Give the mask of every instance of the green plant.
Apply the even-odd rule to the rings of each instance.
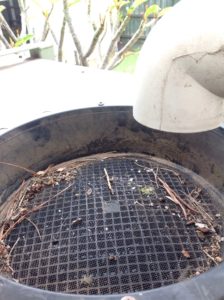
[[[39,0],[29,0],[37,3],[37,8],[41,10],[43,21],[44,19],[43,32],[40,41],[46,41],[50,34],[53,38],[55,46],[58,50],[58,60],[62,61],[67,58],[64,55],[64,45],[65,35],[69,33],[73,42],[73,50],[75,54],[75,63],[79,65],[87,66],[91,65],[91,59],[96,53],[100,53],[100,59],[97,63],[97,67],[104,69],[112,69],[120,63],[124,59],[127,54],[141,37],[145,31],[153,27],[159,19],[166,13],[169,8],[162,9],[156,4],[146,7],[141,19],[139,26],[136,31],[127,43],[119,50],[117,46],[121,36],[124,31],[133,17],[135,12],[138,7],[145,4],[149,0],[108,0],[108,6],[104,13],[99,15],[98,21],[92,19],[92,9],[95,2],[92,0],[46,0],[50,6],[47,10],[42,8]],[[0,5],[0,28],[4,27],[4,31],[0,30],[0,42],[7,48],[14,47],[18,47],[28,42],[36,41],[37,37],[32,32],[29,25],[29,8],[26,0],[19,0],[21,13],[22,27],[20,35],[16,36],[12,31],[3,16],[2,12],[5,8]],[[85,50],[80,40],[80,36],[77,32],[77,28],[73,25],[73,19],[70,10],[81,3],[86,6],[86,10],[89,20],[92,25],[93,34],[89,41],[89,47]],[[58,5],[61,5],[62,12],[61,29],[59,34],[54,32],[54,27],[51,22],[52,15]],[[106,49],[101,56],[101,45],[108,31],[108,23],[110,24],[111,35]],[[66,34],[66,27],[68,30]]]

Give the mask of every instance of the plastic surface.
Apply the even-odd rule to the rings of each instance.
[[[32,288],[10,281],[4,278],[0,277],[0,299],[3,300],[72,300],[97,300],[95,299],[104,300],[124,300],[123,296],[130,296],[134,298],[127,298],[126,300],[130,299],[137,300],[156,300],[160,299],[173,300],[213,300],[224,300],[224,290],[223,286],[224,278],[224,264],[221,265],[206,273],[192,279],[175,284],[162,288],[156,289],[149,291],[124,295],[85,296],[83,295],[74,295],[55,293]]]
[[[167,159],[189,168],[203,177],[223,193],[224,181],[223,173],[224,165],[224,131],[220,129],[198,134],[177,134],[167,133],[146,128],[138,123],[132,118],[132,107],[104,107],[88,109],[76,110],[54,115],[31,122],[9,132],[0,137],[0,161],[12,162],[34,170],[40,170],[45,168],[50,164],[64,161],[89,154],[111,151],[140,152]],[[202,275],[180,283],[142,293],[132,293],[135,300],[142,299],[156,300],[160,299],[173,300],[205,300],[224,300],[224,263]],[[0,277],[0,300],[70,300],[122,299],[123,295],[91,296],[60,294],[31,288]],[[21,183],[21,178],[26,178],[27,173],[20,169],[0,164],[0,189],[1,195],[0,202],[4,201],[9,193]]]
[[[224,119],[224,87],[223,83],[224,77],[224,20],[223,16],[224,4],[224,0],[215,0],[211,2],[210,0],[182,0],[158,22],[149,34],[140,54],[136,71],[136,83],[134,112],[134,116],[136,120],[145,126],[165,131],[186,133],[191,132],[199,132],[213,129],[219,126]],[[215,8],[215,15],[211,11],[211,6]]]

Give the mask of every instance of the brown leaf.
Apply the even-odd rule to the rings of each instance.
[[[206,236],[205,235],[202,231],[198,230],[196,230],[196,232],[200,240],[201,241],[205,241]]]
[[[86,195],[89,196],[92,194],[92,188],[88,188],[86,191]]]
[[[183,249],[181,253],[182,253],[182,255],[186,258],[190,258],[191,257],[189,251],[188,251],[184,249]]]
[[[219,256],[218,256],[216,257],[215,258],[216,262],[221,263],[223,260],[223,258]]]
[[[211,232],[211,231],[206,224],[200,223],[195,223],[196,229],[204,233],[207,233]]]
[[[39,171],[34,175],[39,176],[44,176],[46,173],[46,171]]]
[[[109,255],[109,258],[108,256],[109,261],[117,261],[117,256],[115,255]]]
[[[62,172],[66,169],[62,167],[60,168],[59,168],[55,171],[60,172]]]

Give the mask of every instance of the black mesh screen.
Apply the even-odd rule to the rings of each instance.
[[[102,294],[123,293],[146,290],[178,282],[187,278],[199,271],[208,269],[208,260],[201,248],[209,241],[201,241],[196,232],[194,227],[186,225],[181,211],[177,205],[166,198],[166,193],[156,181],[150,168],[154,168],[158,175],[162,179],[181,196],[199,186],[188,175],[179,172],[180,177],[166,167],[143,159],[127,158],[113,158],[107,160],[90,163],[80,168],[71,187],[59,195],[44,208],[32,214],[29,219],[37,226],[26,220],[16,227],[9,237],[8,242],[11,246],[20,238],[13,252],[11,265],[15,272],[14,277],[24,284],[52,291],[83,294]],[[58,185],[49,187],[40,192],[34,200],[40,202],[51,198],[66,187],[70,183],[62,183]],[[207,211],[214,216],[217,212],[214,200],[204,188],[199,197]],[[108,174],[114,194],[109,190],[104,168]],[[189,252],[190,258],[183,256],[183,249]],[[180,176],[185,182],[181,181]]]

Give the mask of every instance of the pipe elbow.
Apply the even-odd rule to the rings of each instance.
[[[160,130],[176,132],[196,132],[208,130],[218,127],[223,120],[224,103],[223,105],[224,94],[224,19],[220,17],[213,22],[213,24],[208,26],[208,19],[211,14],[210,9],[205,10],[201,18],[198,17],[199,10],[206,5],[207,0],[182,0],[179,4],[174,7],[154,28],[149,34],[140,54],[135,76],[136,87],[134,111],[134,116],[141,124]],[[192,5],[195,10],[190,17],[185,11]],[[218,4],[224,7],[223,0],[213,0]]]

